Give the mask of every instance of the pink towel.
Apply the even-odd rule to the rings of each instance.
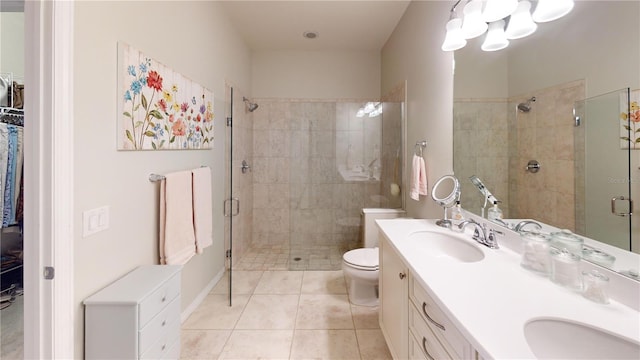
[[[203,167],[192,170],[193,178],[193,223],[195,234],[195,240],[196,252],[199,254],[203,253],[204,248],[212,245],[212,221],[212,202],[211,179],[211,171],[209,167]]]
[[[428,195],[427,185],[426,166],[425,162],[423,157],[414,154],[412,164],[412,171],[410,197],[414,200],[419,201],[419,195]]]
[[[159,250],[161,264],[184,264],[196,253],[193,221],[192,180],[192,175],[191,171],[184,171],[166,174],[165,179],[161,183],[160,195]]]

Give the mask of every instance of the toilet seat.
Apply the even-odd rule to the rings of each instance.
[[[379,268],[379,251],[377,247],[373,248],[364,248],[354,249],[347,252],[343,256],[343,262],[349,266],[356,269],[366,271],[377,271]]]

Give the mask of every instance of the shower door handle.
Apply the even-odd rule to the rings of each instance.
[[[236,216],[239,214],[240,210],[240,203],[239,198],[235,197],[232,197],[232,198],[224,200],[223,208],[223,212],[225,217],[231,217]],[[233,205],[235,202],[235,213],[233,210]]]
[[[614,215],[623,217],[627,216],[631,216],[633,212],[633,200],[624,196],[616,196],[618,197],[613,197],[611,200],[611,211]],[[628,213],[622,212],[617,212],[616,207],[616,203],[618,200],[623,201],[628,201],[629,203],[629,209]]]

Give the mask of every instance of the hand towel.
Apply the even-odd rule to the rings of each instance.
[[[192,170],[193,180],[193,222],[195,234],[195,241],[196,251],[198,254],[203,253],[204,248],[212,245],[213,241],[212,236],[212,215],[213,211],[212,208],[211,171],[209,167],[204,167]]]
[[[424,157],[420,156],[419,158],[420,170],[420,175],[418,189],[419,190],[419,194],[425,196],[429,195],[428,193],[427,172],[426,167],[426,163],[424,159]]]
[[[419,195],[428,195],[427,190],[426,165],[424,161],[423,157],[414,154],[412,162],[412,173],[411,180],[410,195],[411,199],[419,201]]]
[[[160,197],[160,217],[159,246],[160,260],[161,264],[185,264],[195,253],[195,238],[193,222],[192,181],[192,175],[191,171],[183,171],[164,175],[166,179],[161,182]]]

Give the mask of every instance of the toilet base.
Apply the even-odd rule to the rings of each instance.
[[[354,305],[365,306],[377,306],[379,303],[379,296],[378,277],[379,271],[363,271],[351,268],[343,265],[350,303]]]

